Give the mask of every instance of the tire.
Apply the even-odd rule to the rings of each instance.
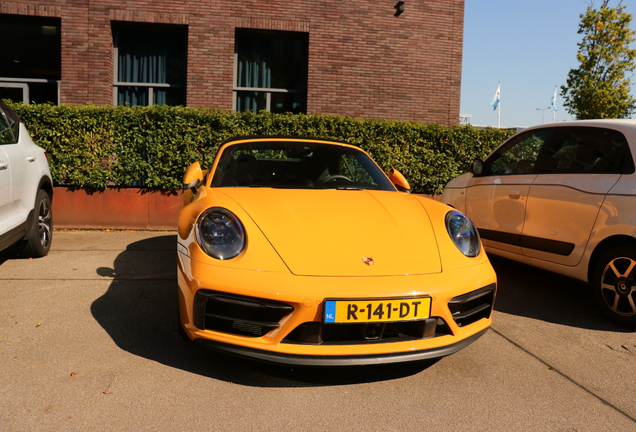
[[[35,213],[33,224],[21,246],[21,255],[37,258],[43,257],[47,255],[51,246],[53,230],[52,229],[52,221],[51,198],[47,192],[43,190],[39,190],[37,195],[34,209]]]
[[[636,328],[636,249],[622,246],[613,248],[604,253],[596,263],[592,284],[597,303],[603,313],[611,320],[617,324],[629,328]]]

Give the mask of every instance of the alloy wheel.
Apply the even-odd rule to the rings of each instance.
[[[634,297],[636,297],[636,285],[634,281],[636,262],[634,259],[626,257],[616,257],[609,262],[605,267],[601,277],[600,286],[602,297],[609,309],[614,313],[621,316],[632,316],[636,315],[636,305]]]
[[[44,199],[40,201],[38,213],[38,234],[39,240],[41,244],[44,249],[48,249],[50,245],[52,236],[51,234],[52,226],[52,217],[51,204],[48,199]]]

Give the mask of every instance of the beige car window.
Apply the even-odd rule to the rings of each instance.
[[[619,131],[609,129],[590,127],[558,127],[551,139],[541,163],[540,173],[575,173],[579,174],[592,173],[619,174],[623,172],[631,159],[626,139]]]
[[[520,134],[507,145],[499,150],[487,161],[488,169],[491,175],[504,175],[527,174],[532,173],[541,149],[549,133],[549,129],[543,129]]]

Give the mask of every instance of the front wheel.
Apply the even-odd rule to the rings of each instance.
[[[604,253],[596,264],[592,282],[595,296],[598,304],[604,314],[615,323],[628,328],[636,328],[636,250],[628,247],[615,247]]]
[[[39,190],[37,196],[35,204],[35,217],[31,229],[22,244],[22,253],[30,257],[37,258],[46,256],[50,250],[52,238],[52,221],[51,198],[47,192],[43,190]]]

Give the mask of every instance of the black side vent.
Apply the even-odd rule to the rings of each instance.
[[[477,290],[454,298],[450,300],[448,305],[454,320],[459,327],[469,325],[481,319],[490,317],[493,309],[496,289],[496,284],[492,284]]]
[[[194,325],[201,329],[217,331],[244,336],[259,337],[280,326],[279,321],[285,316],[294,310],[292,306],[284,303],[262,299],[229,294],[206,290],[198,290],[195,296],[194,303]]]

